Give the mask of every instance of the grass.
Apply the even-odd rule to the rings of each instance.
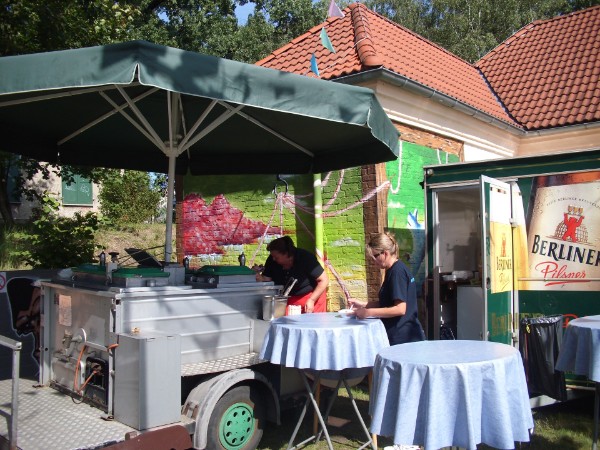
[[[16,236],[20,233],[24,232],[27,228],[25,225],[15,225],[11,227],[3,226],[0,225],[0,268],[3,270],[13,270],[28,269],[30,268],[17,257],[16,258],[15,253],[21,250],[20,245],[22,245],[20,239]]]
[[[118,258],[124,265],[131,264],[135,264],[133,260],[127,258],[126,248],[151,249],[147,251],[162,261],[164,257],[165,231],[166,225],[163,223],[156,223],[152,224],[132,224],[113,227],[105,227],[97,231],[95,238],[96,242],[108,252],[119,252]],[[176,251],[175,236],[175,224],[173,230],[172,248],[173,250],[173,260]]]
[[[517,444],[517,449],[528,450],[575,450],[591,448],[593,427],[593,395],[562,403],[543,407],[533,410],[535,427],[530,443]],[[350,419],[350,422],[340,427],[329,425],[328,430],[335,450],[357,449],[366,439],[352,408],[350,401],[342,388],[340,398],[335,402],[331,415],[339,418]],[[300,408],[282,412],[281,425],[268,427],[265,431],[259,449],[266,450],[282,450],[286,448],[300,413]],[[362,415],[368,425],[368,395],[360,385],[352,390]],[[312,412],[309,410],[300,429],[299,434],[294,443],[298,443],[312,435]],[[302,448],[313,450],[329,449],[323,437],[317,444],[311,443]],[[394,444],[389,437],[378,436],[378,448],[382,449],[386,446]],[[482,444],[478,446],[478,450],[490,450],[494,448]]]
[[[126,265],[134,263],[131,259],[127,259],[127,255],[124,249],[130,247],[147,249],[160,260],[164,259],[165,230],[166,226],[163,222],[153,224],[133,224],[101,228],[96,233],[94,241],[108,252],[114,251],[119,253],[119,259]],[[0,226],[0,269],[5,270],[18,270],[31,268],[13,255],[19,250],[20,240],[15,237],[17,233],[27,231],[27,225],[18,224],[9,228]],[[172,245],[173,253],[172,260],[175,260],[176,245],[175,241],[176,227],[173,225],[173,236]],[[100,248],[96,254],[100,254]]]

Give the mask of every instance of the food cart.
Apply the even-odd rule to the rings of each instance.
[[[276,294],[282,287],[255,281],[254,272],[245,266],[206,267],[192,271],[180,265],[121,267],[115,263],[105,265],[89,264],[60,271],[54,277],[41,281],[43,319],[40,334],[41,353],[39,384],[33,389],[32,383],[22,379],[22,395],[30,397],[21,410],[19,447],[26,449],[45,448],[53,441],[60,448],[85,448],[124,439],[127,432],[141,432],[171,425],[183,425],[193,437],[195,448],[254,448],[260,440],[266,420],[278,423],[280,406],[288,399],[292,405],[301,386],[295,372],[259,361],[258,353],[271,318],[262,319],[264,297]],[[63,403],[64,396],[48,395],[49,391],[65,393],[77,402],[94,406],[99,412],[85,423],[72,402]],[[72,422],[62,429],[58,414],[71,414]],[[102,422],[102,418],[111,420],[91,434],[92,421]],[[26,410],[32,400],[43,418]],[[54,432],[42,436],[34,430],[43,430],[46,422]],[[0,381],[6,389],[11,380]],[[236,396],[224,395],[236,391]]]

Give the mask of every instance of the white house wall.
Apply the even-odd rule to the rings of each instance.
[[[391,120],[430,132],[437,135],[454,139],[464,143],[463,161],[473,161],[571,151],[577,151],[597,148],[600,144],[600,124],[559,128],[541,132],[526,133],[511,127],[499,121],[493,123],[468,115],[461,111],[447,106],[428,98],[381,80],[370,80],[360,84],[375,91],[378,98]]]
[[[537,133],[529,133],[522,139],[519,148],[519,156],[537,155],[550,152],[557,152],[576,151],[593,149],[600,147],[600,124],[592,124],[594,125],[565,127],[564,129],[553,129],[548,131]]]
[[[466,114],[456,109],[450,108],[431,99],[410,92],[383,81],[377,81],[363,85],[374,90],[378,98],[391,120],[428,131],[435,134],[455,139],[464,143],[465,151],[465,161],[515,156],[519,143],[519,137],[514,133],[482,121]]]

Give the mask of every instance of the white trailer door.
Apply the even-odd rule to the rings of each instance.
[[[480,176],[481,209],[482,213],[481,220],[483,244],[482,249],[482,275],[484,291],[485,317],[485,329],[487,333],[487,340],[513,345],[516,331],[513,320],[516,316],[517,308],[514,287],[514,252],[519,249],[513,249],[513,210],[512,206],[513,194],[510,184],[484,176]]]

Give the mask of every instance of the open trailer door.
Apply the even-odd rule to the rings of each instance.
[[[510,184],[485,176],[480,176],[481,206],[481,221],[483,242],[482,249],[482,276],[483,284],[487,340],[513,345],[517,330],[513,321],[517,313],[517,298],[514,286],[515,250],[513,246],[513,193]]]

